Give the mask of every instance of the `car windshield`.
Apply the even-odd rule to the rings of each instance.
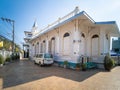
[[[35,56],[38,57],[38,55]]]
[[[50,54],[44,54],[44,58],[52,58],[52,55]]]
[[[43,54],[39,54],[39,58],[43,58]]]

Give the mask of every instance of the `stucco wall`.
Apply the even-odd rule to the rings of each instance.
[[[45,52],[48,53],[49,49],[49,41],[54,37],[55,42],[54,57],[55,60],[62,61],[68,60],[68,61],[73,63],[77,63],[81,55],[82,56],[88,56],[99,60],[99,57],[102,57],[104,53],[108,52],[109,50],[109,45],[108,47],[109,42],[107,42],[106,35],[107,33],[104,28],[99,27],[95,26],[89,26],[82,24],[84,25],[79,24],[76,19],[73,21],[72,21],[63,25],[48,32],[43,34],[37,38],[33,40],[32,39],[32,44],[34,44],[34,46],[32,46],[32,50],[34,50],[30,53],[35,54],[35,50],[35,46],[39,41],[39,49],[37,49],[36,50],[38,50],[37,53],[40,53],[41,44],[45,39]],[[94,44],[96,45],[96,43],[92,43],[92,39],[93,35],[98,35],[97,43],[98,47],[96,48],[91,45]],[[64,42],[65,38],[65,36],[64,38],[65,33],[69,33],[69,43],[68,41]],[[98,49],[97,54],[95,55],[92,54],[92,49]],[[66,54],[64,49],[65,49],[65,44],[66,42],[68,46],[66,46],[66,48],[70,48],[69,49]],[[109,36],[108,34],[108,38],[109,40]]]

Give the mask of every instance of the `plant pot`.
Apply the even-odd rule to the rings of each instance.
[[[82,71],[86,71],[86,69],[82,69]]]
[[[81,70],[79,69],[81,68],[76,68],[77,71]]]

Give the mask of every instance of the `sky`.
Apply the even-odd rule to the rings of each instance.
[[[48,25],[49,24],[55,21],[60,17],[62,17],[68,13],[75,9],[76,6],[78,6],[80,10],[81,11],[85,11],[91,16],[93,20],[97,22],[100,21],[116,21],[119,28],[120,28],[120,0],[0,0],[0,17],[8,18],[15,21],[15,42],[20,45],[22,46],[22,42],[24,42],[23,38],[25,37],[24,32],[25,31],[31,31],[33,24],[36,18],[38,24],[38,28],[41,29]],[[2,21],[0,18],[0,35],[3,35],[8,38],[12,40],[12,24],[11,24],[8,22]]]

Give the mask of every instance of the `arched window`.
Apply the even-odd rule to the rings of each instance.
[[[45,43],[45,40],[43,40],[43,43]]]
[[[91,39],[92,39],[91,42],[91,47],[92,45],[91,49],[92,51],[91,55],[94,56],[98,56],[99,54],[99,36],[96,34],[94,34]]]
[[[81,33],[81,44],[80,42],[81,48],[80,46],[81,51],[80,49],[82,55],[85,55],[85,34],[83,33]]]
[[[37,46],[39,43],[40,42],[37,42]]]
[[[97,35],[93,35],[92,38],[98,38],[100,37],[96,34]]]
[[[50,42],[48,43],[50,43],[50,47],[49,52],[53,54],[55,54],[55,37],[52,37]]]
[[[42,52],[45,53],[46,49],[46,42],[47,41],[43,40],[42,47]]]
[[[70,52],[70,34],[69,33],[65,33],[63,37],[63,51],[64,55],[68,55]]]
[[[55,37],[52,37],[51,40],[55,40]]]
[[[108,34],[106,34],[106,38],[108,41]]]
[[[69,33],[65,33],[64,36],[65,37],[67,37],[71,35]]]
[[[81,35],[84,39],[85,37],[84,33],[83,32]]]

